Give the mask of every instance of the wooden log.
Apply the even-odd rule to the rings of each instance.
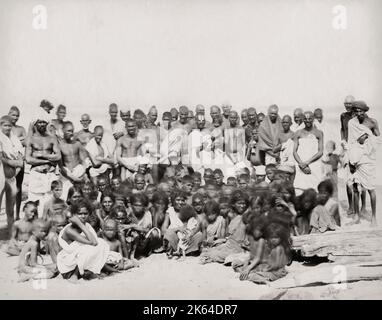
[[[343,283],[365,280],[375,280],[382,279],[382,266],[379,265],[375,266],[368,266],[354,265],[342,266],[334,265],[328,266],[312,268],[308,271],[295,274],[290,274],[283,278],[269,284],[272,288],[283,289],[316,285],[336,284]]]
[[[328,257],[331,261],[336,261],[338,256],[347,257],[369,257],[369,260],[379,259],[382,255],[382,230],[376,230],[354,231],[342,231],[328,232],[320,234],[312,234],[295,237],[292,238],[292,249],[298,252],[305,257],[310,257],[314,256],[323,257]],[[354,258],[349,259],[354,261]]]

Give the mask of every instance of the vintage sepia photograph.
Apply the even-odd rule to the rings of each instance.
[[[1,0],[0,8],[0,300],[221,300],[220,304],[189,305],[187,309],[169,305],[148,304],[138,312],[143,315],[237,315],[241,306],[231,301],[257,300],[382,300],[382,165],[382,148],[379,125],[382,121],[382,2],[376,0],[92,0]]]

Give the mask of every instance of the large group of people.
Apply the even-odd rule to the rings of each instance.
[[[280,117],[278,105],[271,105],[265,114],[252,107],[241,111],[240,115],[230,105],[210,106],[208,122],[204,105],[197,105],[194,111],[185,106],[163,112],[159,123],[157,107],[152,106],[147,115],[141,110],[120,109],[114,102],[109,107],[109,116],[91,130],[92,120],[90,114],[82,114],[80,122],[83,128],[75,128],[72,122],[66,120],[66,107],[59,104],[53,116],[54,105],[45,99],[37,109],[30,112],[34,118],[27,129],[17,125],[20,115],[19,107],[12,106],[7,115],[0,117],[0,205],[4,200],[10,237],[7,252],[11,255],[18,255],[20,280],[54,277],[60,273],[64,279],[75,281],[79,278],[91,279],[140,266],[139,260],[152,254],[165,253],[169,259],[185,260],[188,255],[198,255],[201,263],[216,262],[232,266],[242,279],[264,284],[286,275],[285,267],[292,262],[291,235],[327,232],[341,227],[337,196],[338,186],[337,170],[341,165],[346,173],[346,185],[349,204],[348,216],[354,216],[354,223],[359,223],[369,193],[372,211],[372,225],[376,225],[375,171],[376,167],[376,138],[379,134],[377,121],[367,116],[369,106],[349,95],[345,100],[346,111],[340,117],[341,141],[335,141],[320,107],[312,111],[296,108],[293,114]],[[29,171],[27,197],[23,198],[23,178]],[[49,254],[53,262],[48,265],[41,263],[40,254]]]

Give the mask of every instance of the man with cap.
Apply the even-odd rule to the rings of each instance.
[[[54,107],[52,103],[45,99],[41,101],[39,108],[36,115],[29,125],[28,129],[27,138],[26,137],[27,141],[32,135],[35,131],[35,124],[37,120],[43,120],[47,122],[47,130],[48,134],[53,135],[54,133],[54,128],[51,123],[51,111]]]
[[[293,116],[294,122],[291,126],[291,130],[294,132],[298,132],[296,131],[304,128],[304,123],[303,121],[304,117],[304,113],[302,109],[300,108],[296,108],[293,113]]]
[[[51,189],[51,182],[58,179],[55,173],[56,167],[61,158],[61,154],[56,137],[51,135],[47,132],[47,128],[48,122],[43,119],[39,119],[35,122],[33,135],[28,139],[26,147],[26,163],[31,165],[29,176],[28,195],[28,200],[35,201],[40,199],[39,209],[42,213],[43,204],[47,199],[47,195]]]
[[[23,159],[24,149],[18,137],[12,133],[12,118],[7,115],[0,118],[0,161],[3,163],[2,168],[5,178],[3,181],[6,201],[6,209],[8,229],[10,231],[14,221],[14,207],[16,198],[17,190],[16,176],[22,169],[24,164]],[[0,193],[2,193],[4,189],[0,189]]]
[[[354,211],[355,213],[354,222],[358,224],[360,220],[359,203],[359,188],[367,190],[370,196],[371,201],[372,215],[371,226],[377,226],[376,215],[376,194],[375,190],[376,168],[376,154],[377,144],[376,137],[380,135],[378,124],[376,120],[368,117],[367,113],[369,108],[364,101],[354,101],[352,104],[355,117],[348,121],[348,137],[349,159],[350,170],[353,174],[352,177],[354,201]]]

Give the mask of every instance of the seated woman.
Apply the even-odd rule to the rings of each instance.
[[[226,230],[226,222],[224,218],[220,213],[220,207],[218,203],[214,201],[208,201],[205,206],[205,213],[206,217],[203,223],[202,228],[204,243],[204,247],[211,247],[215,245],[215,242],[225,238]]]
[[[165,230],[163,243],[169,258],[171,258],[174,252],[178,249],[179,240],[178,231],[185,230],[189,219],[182,219],[188,221],[182,221],[181,209],[186,205],[187,194],[181,190],[176,190],[172,196],[172,206],[167,211],[163,225],[163,230]],[[198,228],[194,228],[190,233],[189,232],[183,242],[187,245],[185,252],[186,255],[192,253],[199,252],[202,239],[203,235]]]
[[[97,278],[106,262],[110,251],[109,246],[103,239],[97,237],[96,233],[87,220],[92,211],[92,205],[82,198],[71,205],[71,212],[72,216],[69,220],[70,223],[60,232],[58,241],[62,249],[57,256],[57,266],[64,279],[68,279],[75,282],[80,276],[86,279]]]
[[[215,241],[216,246],[211,248],[206,249],[201,253],[200,262],[203,264],[213,262],[223,263],[228,256],[232,254],[245,252],[242,247],[246,240],[245,225],[242,219],[243,213],[248,209],[249,203],[249,199],[247,194],[240,190],[235,190],[232,195],[231,200],[232,213],[232,218],[228,227],[228,235],[226,238]]]

